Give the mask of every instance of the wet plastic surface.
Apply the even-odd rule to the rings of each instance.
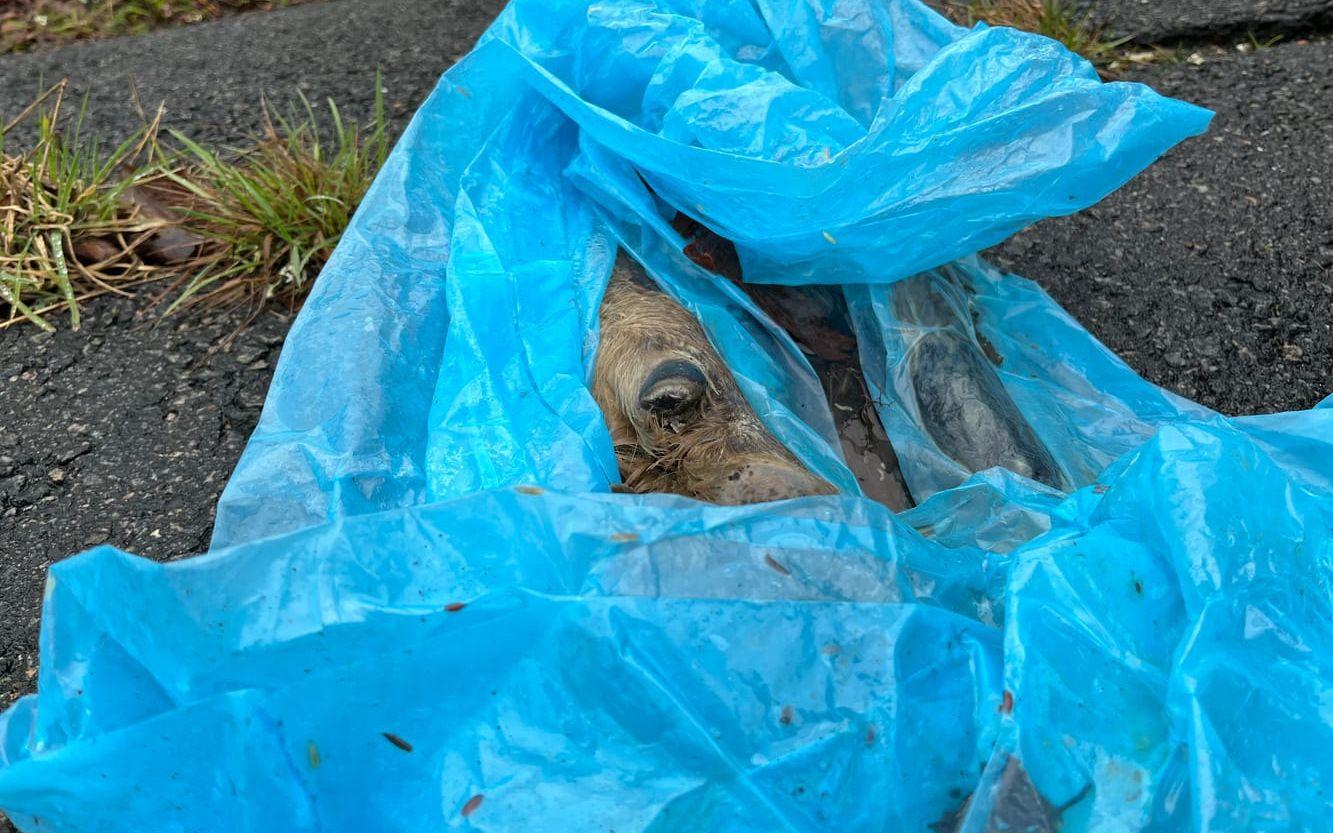
[[[103,547],[52,568],[43,622],[39,692],[0,717],[0,807],[30,831],[699,830],[1320,830],[1330,816],[1333,505],[1333,400],[1306,412],[1228,420],[1143,382],[1032,284],[965,256],[1037,218],[1087,206],[1207,122],[1207,113],[1131,85],[1102,85],[1088,67],[1048,41],[1006,30],[959,30],[914,3],[680,3],[515,3],[422,108],[377,181],[289,337],[261,423],[223,498],[211,554],[162,566]],[[611,494],[618,475],[606,427],[588,389],[600,295],[621,246],[701,320],[761,420],[840,495],[728,509],[671,497]],[[821,386],[799,348],[736,287],[691,263],[669,221],[681,209],[737,241],[747,281],[843,283],[865,374],[918,506],[898,516],[864,497],[844,461]],[[895,280],[926,270],[933,290],[919,299]],[[968,368],[964,388],[931,374],[941,366]]]

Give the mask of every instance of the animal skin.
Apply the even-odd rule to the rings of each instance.
[[[876,408],[861,366],[858,342],[847,306],[840,287],[818,286],[778,286],[746,283],[743,279],[739,257],[732,243],[684,214],[677,214],[672,225],[687,242],[682,252],[697,264],[737,285],[776,324],[788,333],[818,376],[835,423],[844,457],[865,495],[898,512],[916,505],[902,474],[896,454]]]
[[[734,378],[693,315],[655,286],[638,264],[622,253],[618,258],[600,309],[601,335],[594,371],[593,393],[606,418],[614,443],[625,489],[635,492],[669,492],[720,504],[736,505],[835,492],[832,486],[806,469],[763,425],[744,398]]]
[[[673,492],[719,503],[747,503],[834,491],[827,483],[808,472],[760,423],[694,317],[655,286],[636,262],[621,253],[601,310],[603,336],[595,373],[595,395],[610,423],[626,488],[639,492]],[[939,448],[971,472],[1001,466],[1058,489],[1067,485],[1058,464],[1019,410],[994,369],[1003,360],[973,328],[964,287],[958,288],[946,268],[897,283],[888,291],[895,313],[912,334],[906,360],[914,405],[926,429]],[[692,219],[679,214],[673,224],[687,242],[683,252],[699,265],[742,288],[771,319],[789,333],[818,374],[837,425],[845,457],[866,495],[899,512],[914,505],[890,440],[874,406],[860,366],[856,337],[840,290],[827,287],[776,287],[744,283],[735,246]]]

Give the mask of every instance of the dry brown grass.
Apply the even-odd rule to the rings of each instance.
[[[219,152],[204,147],[179,134],[160,135],[160,114],[124,143],[108,150],[82,132],[84,109],[66,116],[65,83],[50,89],[0,129],[0,311],[0,328],[23,322],[53,330],[51,315],[68,312],[72,327],[79,327],[79,302],[103,293],[121,293],[145,283],[160,282],[162,289],[144,297],[168,314],[186,304],[247,302],[254,310],[275,301],[298,305],[332,251],[388,151],[387,125],[378,95],[375,123],[365,132],[345,122],[331,101],[324,130],[309,102],[285,117],[265,106],[267,128],[248,145]],[[3,139],[25,119],[36,122],[36,138],[29,151],[6,154]]]
[[[14,155],[0,152],[0,297],[10,308],[11,315],[0,319],[0,327],[25,320],[47,330],[53,327],[46,315],[68,308],[73,326],[78,327],[78,300],[105,292],[124,292],[128,287],[156,277],[156,270],[140,256],[141,243],[163,225],[161,221],[147,218],[122,198],[127,190],[153,176],[144,162],[157,127],[154,122],[120,145],[107,151],[81,135],[81,114],[62,122],[65,88],[63,81],[0,129],[0,140],[26,117],[38,121],[38,137],[30,152]]]
[[[1044,35],[1060,42],[1072,51],[1083,56],[1100,68],[1109,66],[1119,55],[1121,48],[1128,42],[1129,38],[1110,38],[1093,20],[1090,14],[1077,12],[1066,0],[941,0],[937,5],[950,17],[960,24],[970,26],[982,21],[993,26],[1005,26]]]

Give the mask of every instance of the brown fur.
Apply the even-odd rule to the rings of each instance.
[[[634,492],[670,492],[717,503],[738,504],[833,492],[833,487],[804,468],[766,429],[742,396],[735,379],[692,314],[654,286],[638,264],[621,254],[600,309],[601,339],[594,370],[593,393],[610,427],[624,484]],[[668,402],[682,404],[668,413],[644,405],[644,391],[664,391]],[[660,383],[653,382],[663,369],[688,366],[704,383],[691,385],[690,378],[677,374]]]

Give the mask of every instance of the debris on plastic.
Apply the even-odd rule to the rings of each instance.
[[[1209,113],[1134,84],[1102,83],[1089,65],[1050,40],[1004,28],[959,29],[913,0],[719,3],[696,0],[515,0],[423,105],[384,167],[290,333],[261,421],[221,500],[210,554],[160,565],[103,546],[52,567],[43,614],[39,690],[0,715],[0,806],[23,831],[541,830],[546,831],[1208,830],[1322,829],[1333,811],[1333,723],[1327,708],[1333,671],[1333,398],[1306,412],[1228,419],[1146,383],[1027,280],[1000,273],[972,254],[1036,220],[1089,206],[1209,121]],[[832,493],[733,507],[629,490],[593,389],[602,299],[619,256],[699,322],[754,420]],[[894,453],[890,486],[842,441],[851,425]],[[666,418],[694,377],[680,367],[654,405]],[[818,335],[776,285],[830,312]],[[856,367],[840,387],[818,371]]]

